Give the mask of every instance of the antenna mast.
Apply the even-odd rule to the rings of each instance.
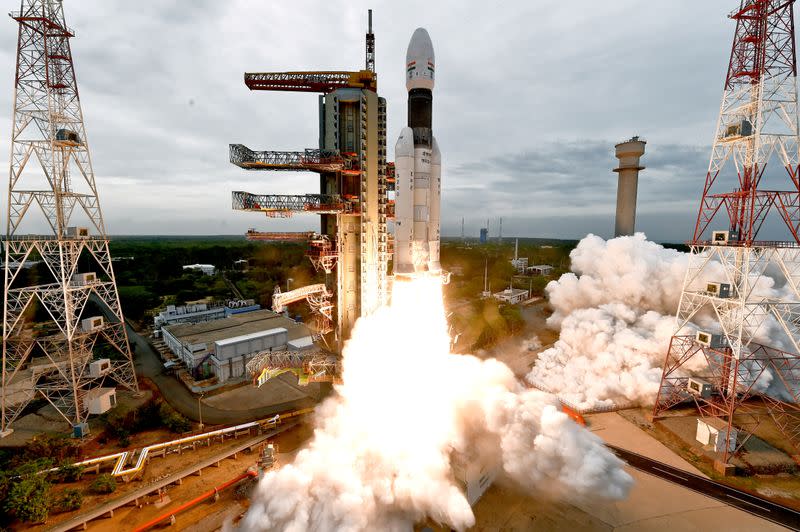
[[[372,28],[372,10],[368,9],[368,32],[366,35],[366,58],[365,67],[367,71],[375,72],[375,37]]]

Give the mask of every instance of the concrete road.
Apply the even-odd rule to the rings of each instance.
[[[199,421],[197,396],[188,390],[185,385],[173,376],[163,374],[163,364],[158,354],[149,343],[126,322],[127,331],[130,343],[135,347],[135,365],[137,374],[148,378],[157,386],[162,395],[169,404],[183,415],[192,420]],[[208,424],[237,424],[262,419],[278,413],[305,408],[313,407],[316,402],[307,398],[262,407],[237,410],[223,410],[215,408],[204,403],[202,409],[203,423]]]
[[[636,469],[682,486],[754,515],[794,530],[800,530],[800,512],[762,498],[735,489],[725,485],[626,450],[608,444],[608,447],[620,458]]]

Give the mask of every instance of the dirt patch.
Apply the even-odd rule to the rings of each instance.
[[[245,404],[250,408],[260,408],[302,399],[307,397],[317,401],[320,396],[320,383],[310,383],[305,386],[298,385],[296,376],[291,373],[285,373],[269,381],[262,386],[257,388],[250,384],[232,389],[206,397],[203,402],[221,410],[239,410]]]
[[[614,529],[598,518],[564,502],[554,502],[541,493],[534,496],[523,494],[514,489],[495,484],[488,489],[473,508],[476,521],[470,531],[500,531],[533,530],[546,532],[567,530],[574,531],[610,531]],[[441,526],[431,521],[415,526],[417,532],[427,529],[439,532],[450,532],[449,528]]]

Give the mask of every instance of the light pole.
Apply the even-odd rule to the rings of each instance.
[[[204,428],[204,425],[202,419],[202,403],[201,401],[204,396],[204,393],[201,393],[198,397],[198,402],[199,424],[199,428],[201,432]]]
[[[291,283],[295,280],[292,278],[287,278],[287,288],[286,290],[287,292],[290,291],[290,283]]]

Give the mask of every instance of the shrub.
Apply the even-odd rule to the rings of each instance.
[[[126,447],[130,446],[131,442],[130,441],[130,435],[128,431],[124,429],[118,432],[119,439],[119,445],[122,447]]]
[[[163,403],[160,408],[159,412],[162,423],[173,432],[178,433],[182,433],[191,430],[191,423],[183,416],[177,412],[170,406],[166,403]]]
[[[97,494],[106,494],[113,493],[116,489],[116,480],[111,474],[102,474],[98,476],[90,483],[88,488],[90,492]]]
[[[119,439],[121,446],[126,447],[130,444],[130,436],[145,430],[157,428],[163,424],[160,414],[160,401],[151,399],[132,411],[122,414],[117,411],[113,411],[106,414],[101,418],[105,426],[103,436],[106,440]]]
[[[84,471],[84,468],[70,463],[66,463],[61,465],[56,472],[52,474],[53,479],[58,482],[74,482],[79,481]]]
[[[63,491],[56,499],[54,505],[54,509],[63,512],[67,512],[77,510],[82,506],[83,498],[82,494],[79,489],[69,488]]]
[[[36,475],[16,482],[9,489],[4,507],[7,512],[23,522],[44,522],[48,517],[50,502],[49,491],[50,485],[43,476]]]
[[[59,463],[67,461],[71,459],[77,458],[80,453],[80,448],[74,440],[65,436],[43,435],[35,438],[26,445],[22,458],[23,463],[42,458],[51,458],[54,462]]]

